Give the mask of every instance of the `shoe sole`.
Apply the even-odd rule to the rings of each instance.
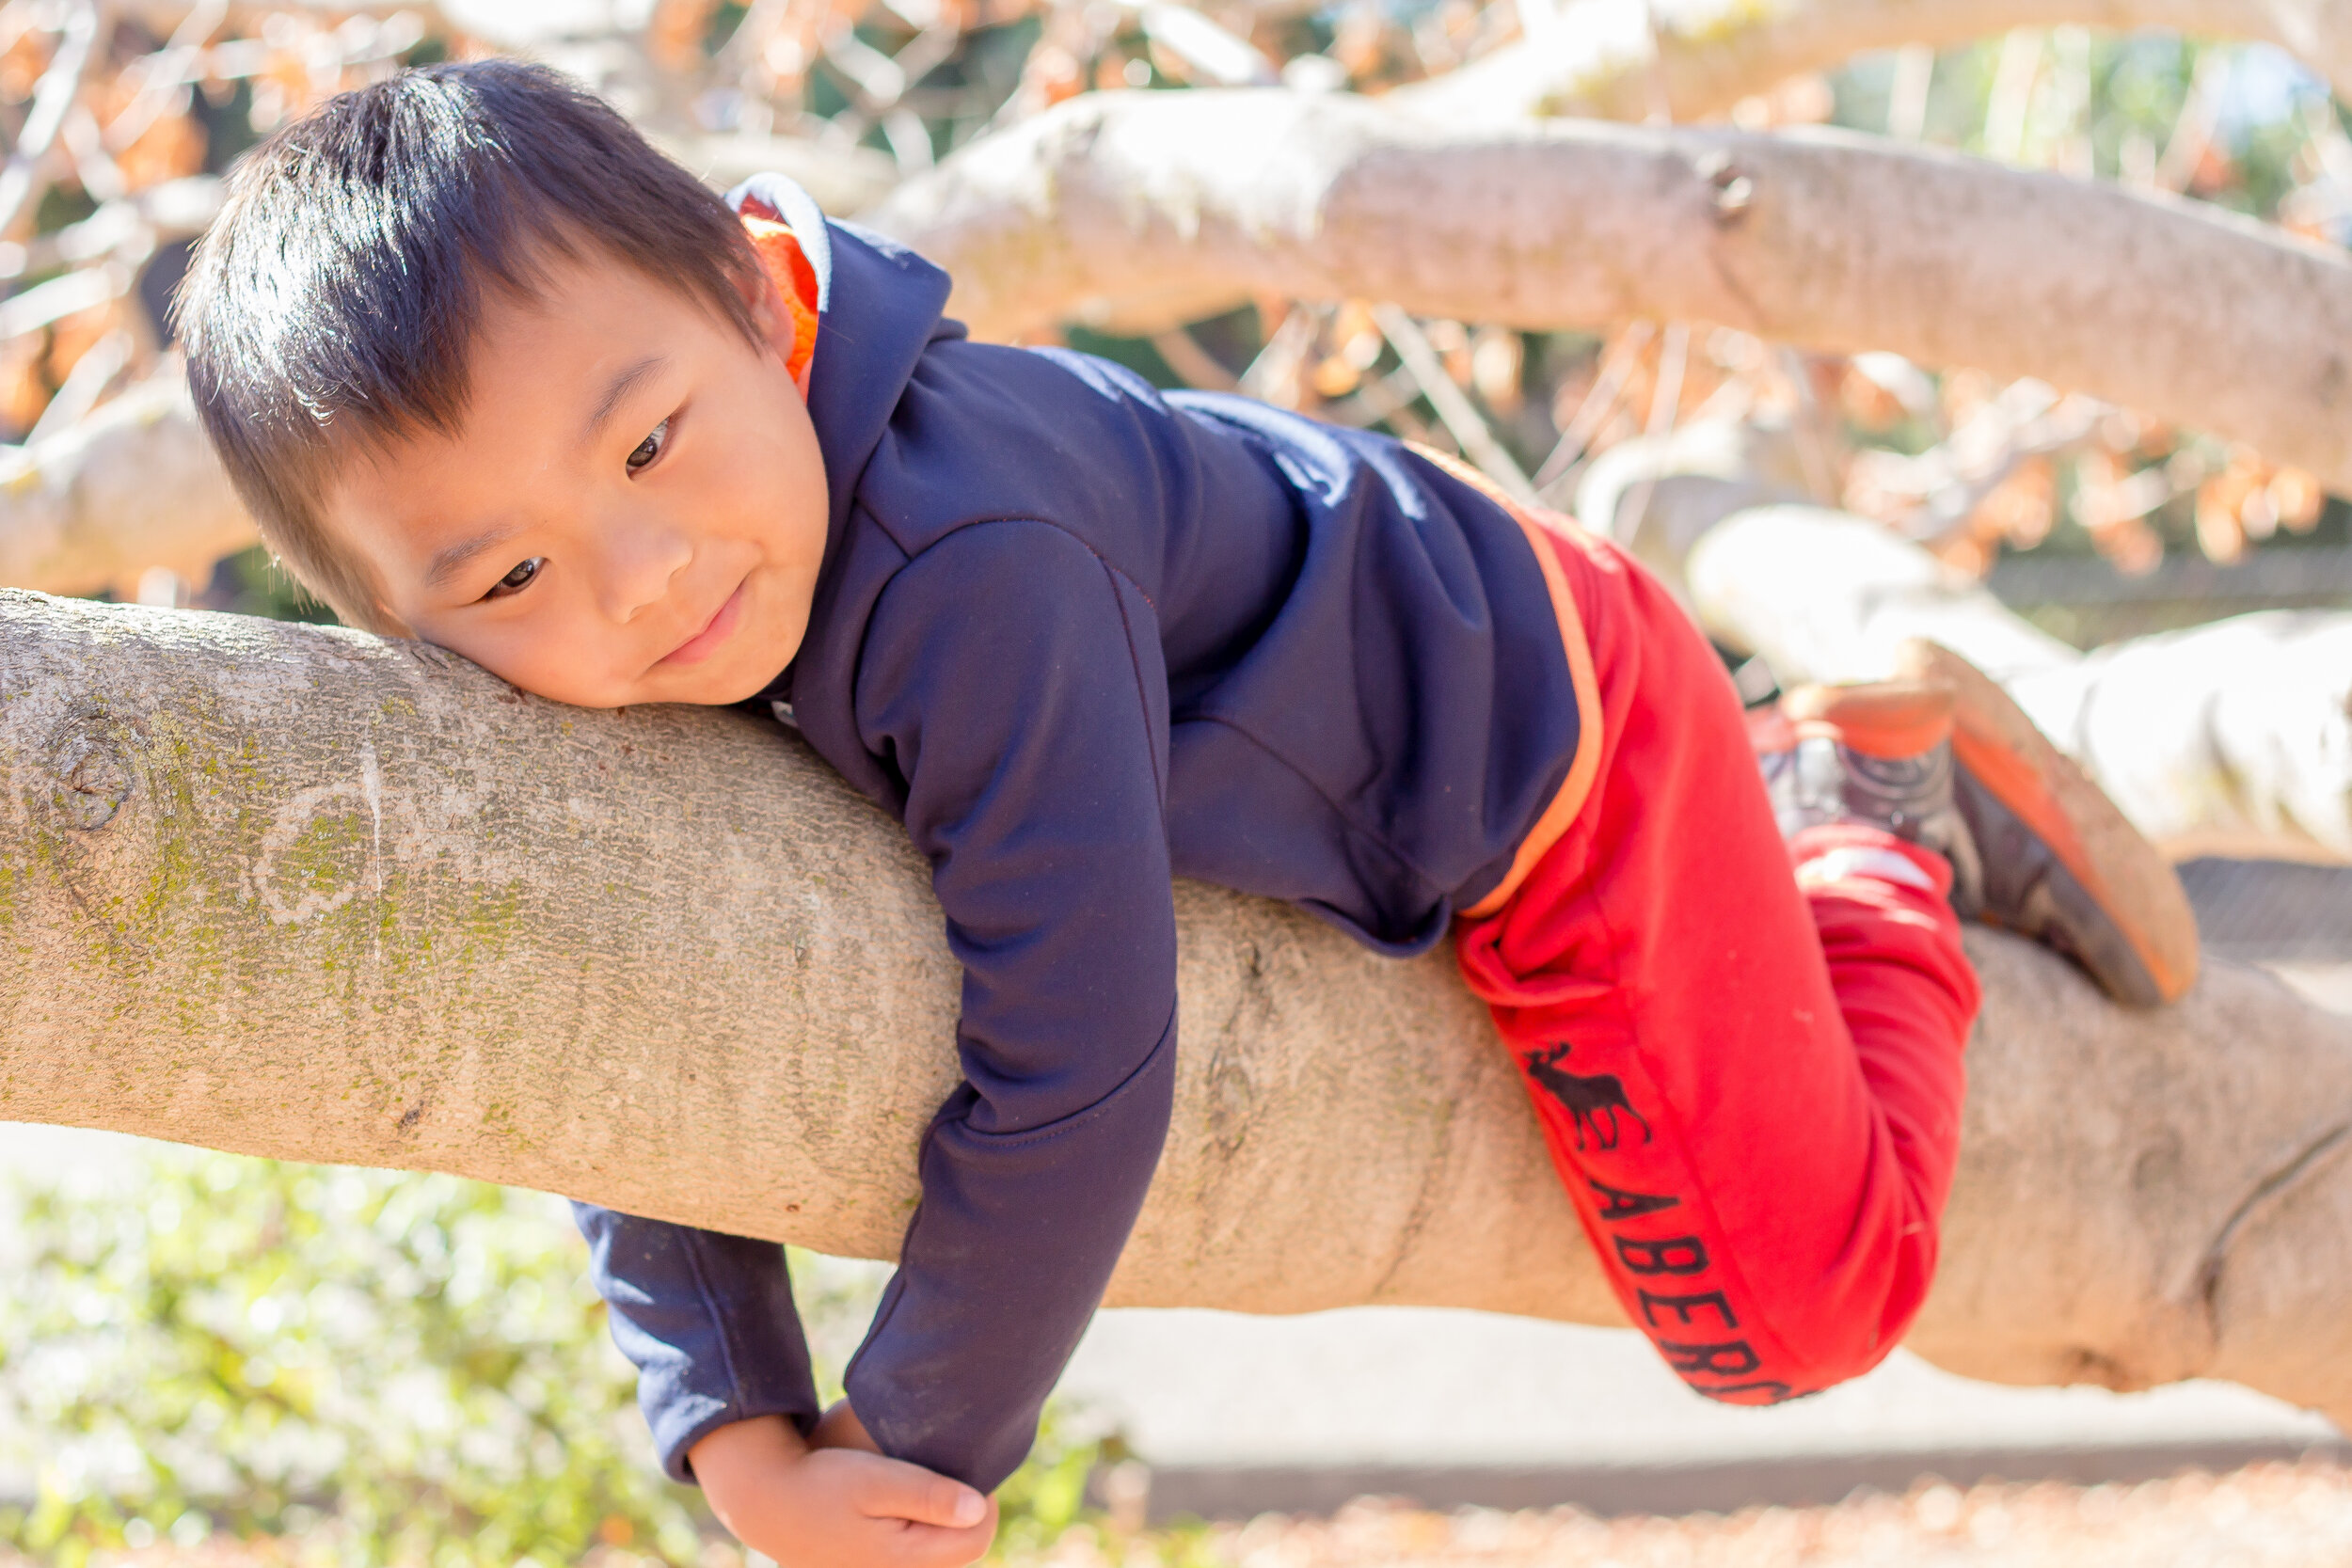
[[[2069,952],[2118,1000],[2150,1007],[2175,1002],[2193,986],[2200,963],[2195,913],[2170,864],[2072,760],[2058,751],[2001,688],[1956,653],[1918,639],[1905,644],[1898,660],[1902,675],[1948,683],[1955,695],[1953,736],[1956,796],[1990,867],[1999,843],[2027,839],[2046,848],[2051,862],[2010,898],[2014,918],[1998,922]]]

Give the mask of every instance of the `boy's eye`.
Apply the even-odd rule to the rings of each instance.
[[[531,558],[518,563],[506,574],[484,595],[485,599],[505,596],[520,591],[535,578],[544,562],[544,558]]]
[[[634,473],[645,467],[659,456],[666,442],[671,421],[666,419],[651,431],[627,457],[626,465],[629,472]]]

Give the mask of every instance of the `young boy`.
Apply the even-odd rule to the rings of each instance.
[[[1870,1368],[1895,1344],[1926,1291],[1958,1134],[1963,1044],[1979,1000],[1951,901],[2073,951],[2112,992],[2146,1004],[2177,996],[2194,972],[2194,931],[2170,873],[1981,676],[1925,647],[1908,682],[1791,699],[1753,742],[1720,661],[1660,587],[1610,545],[1518,510],[1450,461],[1232,397],[1168,394],[1085,355],[975,344],[941,315],[949,281],[917,256],[821,215],[785,182],[753,181],[728,209],[598,103],[537,68],[494,62],[419,70],[331,102],[253,154],[199,254],[181,309],[192,384],[210,434],[278,553],[351,624],[444,644],[530,691],[578,705],[760,702],[896,816],[927,855],[964,982],[958,1040],[966,1080],[928,1129],[902,1260],[834,1411],[818,1410],[779,1247],[580,1206],[580,1217],[663,1460],[748,1544],[789,1563],[960,1563],[988,1543],[992,1490],[1025,1454],[1040,1407],[1099,1300],[1152,1177],[1169,1112],[1176,1030],[1174,876],[1292,900],[1385,954],[1418,954],[1449,935],[1525,1074],[1560,1169],[1630,1318],[1693,1388],[1739,1403],[1800,1396]]]

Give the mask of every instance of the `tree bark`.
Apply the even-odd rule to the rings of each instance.
[[[0,973],[0,1117],[117,1129],[259,1154],[458,1172],[848,1255],[892,1257],[917,1191],[914,1154],[930,1114],[956,1078],[950,1034],[959,985],[920,863],[898,830],[780,728],[741,712],[676,708],[593,713],[532,699],[438,650],[342,631],[0,593],[0,931],[15,957]],[[2092,1379],[2122,1387],[2211,1373],[2351,1418],[2352,1031],[2254,972],[2217,962],[2184,1006],[2156,1015],[2120,1012],[2051,955],[1986,932],[1970,941],[1988,990],[1943,1274],[1913,1344],[1955,1370],[2023,1383]],[[1394,963],[1277,904],[1181,884],[1183,1029],[1175,1130],[1112,1301],[1287,1312],[1360,1303],[1437,1303],[1601,1323],[1617,1320],[1502,1053],[1445,954]]]
[[[1762,8],[1748,0],[1706,0],[1656,8],[1636,0],[1577,0],[1552,30],[1398,94],[1422,108],[1487,125],[1524,117],[1565,114],[1638,122],[1663,109],[1678,122],[1708,119],[1797,73],[1830,70],[1862,53],[1908,45],[1955,46],[2016,29],[2075,25],[2117,31],[2162,27],[2192,36],[2266,40],[2295,55],[2328,80],[2339,97],[2352,98],[2352,9],[2338,0],[1780,0]]]
[[[1385,299],[1417,313],[1550,329],[1646,317],[1726,323],[1770,340],[1827,351],[1892,350],[1923,364],[1977,366],[2006,377],[2029,375],[2254,446],[2274,461],[2307,467],[2336,491],[2352,490],[2352,265],[2342,253],[2205,206],[1830,132],[1773,135],[1568,124],[1463,135],[1343,95],[1197,91],[1090,95],[982,140],[895,191],[866,218],[946,267],[958,282],[950,308],[984,335],[1008,335],[1074,315],[1125,331],[1197,317],[1258,289],[1294,297]]]

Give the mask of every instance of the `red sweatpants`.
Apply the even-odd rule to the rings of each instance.
[[[1457,924],[1458,959],[1521,1067],[1555,1163],[1625,1309],[1688,1385],[1719,1401],[1771,1404],[1865,1372],[1891,1351],[1924,1298],[1937,1257],[1937,1224],[1955,1162],[1963,1084],[1963,1051],[1980,994],[1946,900],[1949,873],[1941,859],[1867,828],[1819,828],[1784,846],[1752,756],[1740,703],[1719,659],[1663,588],[1613,546],[1578,532],[1545,530],[1590,650],[1599,743],[1588,794],[1498,909]],[[1898,852],[1931,887],[1860,874],[1800,889],[1793,863],[1834,867],[1884,856],[1813,858],[1836,846]]]

